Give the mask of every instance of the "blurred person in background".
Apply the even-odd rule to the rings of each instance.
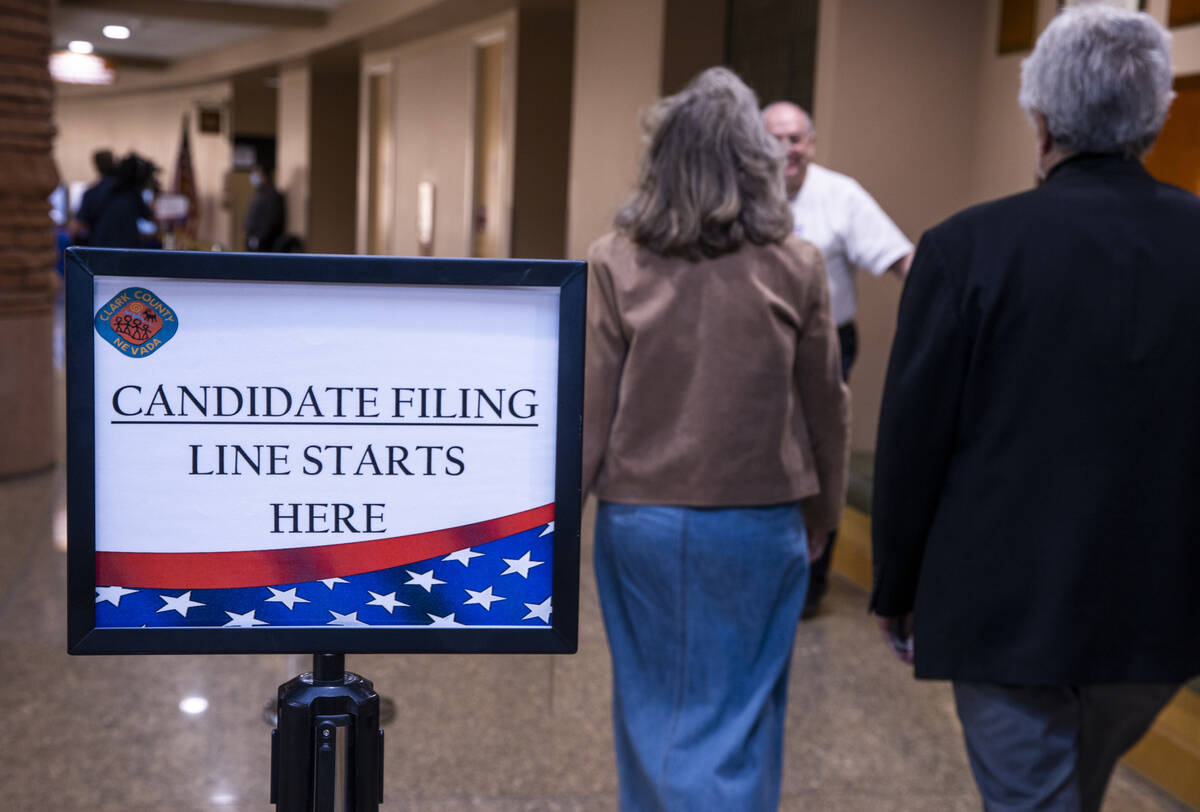
[[[769,810],[779,803],[788,672],[794,635],[804,601],[810,554],[818,553],[839,517],[845,486],[849,412],[823,265],[817,248],[794,237],[780,170],[783,154],[762,125],[754,93],[726,68],[703,71],[682,93],[661,100],[646,119],[648,143],[635,193],[615,219],[616,228],[590,248],[583,483],[599,500],[595,532],[595,568],[613,665],[613,719],[622,810]]]
[[[254,165],[250,175],[250,182],[256,191],[248,209],[244,223],[247,251],[277,251],[282,249],[277,245],[284,233],[286,218],[285,202],[282,195],[275,186],[269,169],[261,165]]]
[[[139,222],[154,224],[154,215],[147,199],[148,193],[154,186],[154,174],[158,169],[153,163],[135,153],[131,153],[116,165],[112,175],[90,190],[91,196],[86,193],[76,214],[77,228],[76,239],[92,247],[127,248],[146,247],[146,242]]]
[[[777,139],[785,150],[784,182],[796,236],[815,244],[822,254],[830,289],[831,305],[840,347],[843,380],[848,380],[858,349],[857,300],[854,272],[860,268],[877,277],[891,271],[903,280],[913,258],[913,246],[868,192],[852,178],[814,163],[816,138],[810,114],[793,103],[782,101],[767,105],[762,114],[767,131]],[[822,554],[812,562],[809,590],[803,617],[809,619],[820,613],[820,603],[827,590],[829,572],[837,530],[832,531]]]
[[[1098,810],[1115,763],[1143,735],[1183,681],[1200,674],[1200,381],[1195,354],[1200,342],[1200,257],[1195,245],[1200,198],[1151,178],[1140,161],[1162,128],[1173,94],[1169,36],[1152,17],[1100,4],[1066,8],[1045,30],[1023,67],[1019,99],[1036,131],[1038,189],[964,210],[923,235],[903,295],[878,427],[873,516],[875,584],[871,604],[889,643],[922,679],[951,679],[973,773],[987,810]]]
[[[92,158],[98,177],[97,182],[84,191],[75,216],[70,220],[68,229],[73,242],[78,245],[87,245],[88,228],[79,218],[79,212],[83,212],[92,219],[99,210],[101,201],[106,199],[112,185],[115,181],[116,163],[112,150],[102,149],[94,152]]]

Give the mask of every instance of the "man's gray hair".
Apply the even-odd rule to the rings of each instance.
[[[746,240],[759,245],[781,241],[791,233],[792,223],[782,180],[783,152],[763,126],[754,92],[729,69],[717,67],[701,72],[681,93],[659,100],[642,121],[649,143],[640,167],[637,187],[628,203],[618,211],[614,224],[634,241],[661,255],[680,255],[696,260],[736,251]]]
[[[1163,125],[1173,94],[1169,35],[1148,13],[1131,12],[1100,4],[1072,6],[1058,15],[1040,36],[1032,54],[1023,62],[1019,103],[1027,112],[1040,111],[1045,117],[1053,144],[1065,152],[1121,153],[1131,157],[1141,156],[1153,143]]]

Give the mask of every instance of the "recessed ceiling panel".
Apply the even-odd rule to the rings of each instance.
[[[60,5],[56,11],[54,22],[54,49],[64,49],[70,40],[86,40],[92,42],[97,53],[116,56],[169,60],[183,58],[226,47],[247,39],[268,34],[275,29],[267,25],[236,24],[217,21],[198,21],[149,13],[134,14],[107,10],[73,3]],[[226,5],[267,6],[283,10],[292,9],[308,12],[329,11],[344,4],[347,0],[195,0]],[[104,25],[121,25],[130,28],[130,38],[123,40],[108,39],[102,35]]]

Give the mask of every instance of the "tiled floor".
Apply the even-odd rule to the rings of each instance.
[[[268,810],[269,730],[260,709],[279,684],[311,666],[299,656],[182,656],[70,658],[65,652],[65,556],[53,544],[52,514],[59,496],[60,475],[53,473],[0,482],[0,688],[8,737],[0,763],[0,810]],[[579,654],[572,656],[349,656],[348,668],[373,680],[378,691],[396,702],[397,717],[387,728],[385,809],[429,812],[614,809],[616,783],[608,718],[609,669],[590,565],[590,535],[586,532]],[[877,641],[861,590],[837,581],[822,616],[799,627],[792,675],[783,805],[784,810],[970,810],[978,808],[946,685],[914,682]],[[1185,809],[1123,768],[1110,791],[1106,812]],[[198,716],[181,713],[180,701],[189,696],[205,696],[209,708]]]

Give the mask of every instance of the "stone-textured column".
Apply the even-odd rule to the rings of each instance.
[[[54,295],[57,287],[55,242],[47,198],[58,183],[52,155],[53,125],[53,88],[47,65],[51,42],[50,3],[40,0],[0,0],[0,477],[40,470],[54,464],[52,327]]]

